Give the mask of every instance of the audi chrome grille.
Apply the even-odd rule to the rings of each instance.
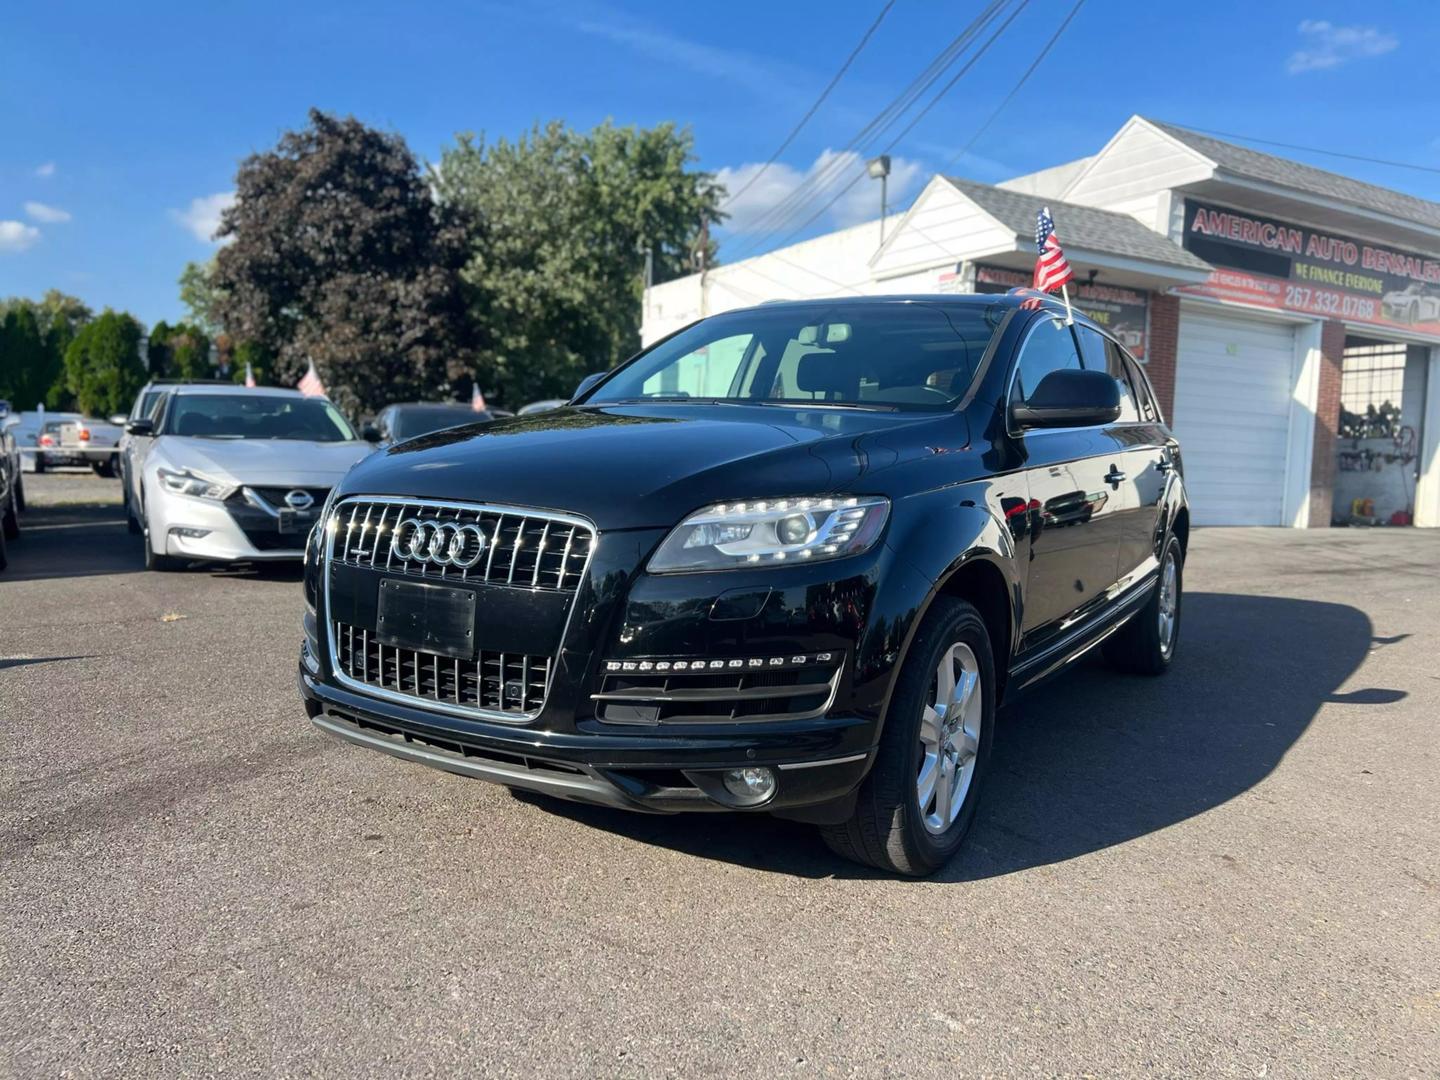
[[[527,718],[540,712],[548,690],[551,660],[547,657],[481,651],[474,660],[461,660],[419,650],[384,646],[368,630],[337,622],[333,624],[338,672],[367,687],[461,709],[505,714],[507,719]]]
[[[504,628],[480,625],[490,639],[467,658],[382,643],[375,627],[346,622],[331,597],[331,588],[368,589],[388,578],[423,578],[441,585],[546,593],[554,615],[557,651],[587,569],[595,538],[593,526],[579,517],[512,507],[361,496],[340,500],[322,526],[324,560],[329,567],[344,567],[344,583],[334,587],[335,573],[327,570],[324,580],[330,617],[329,655],[335,676],[342,685],[377,696],[458,715],[516,723],[532,721],[546,704],[555,657],[503,649]]]
[[[582,580],[594,537],[592,526],[578,518],[517,509],[398,500],[356,499],[340,503],[335,510],[336,525],[329,548],[329,558],[348,565],[422,577],[530,587],[573,592]]]

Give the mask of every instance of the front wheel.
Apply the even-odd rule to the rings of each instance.
[[[1178,646],[1181,616],[1184,553],[1177,539],[1172,535],[1167,538],[1160,557],[1157,583],[1146,605],[1118,631],[1105,640],[1102,649],[1105,659],[1117,670],[1135,674],[1160,675],[1168,670]]]
[[[184,560],[157,553],[154,549],[148,523],[142,516],[141,527],[145,557],[145,568],[150,571],[164,572],[177,570],[183,568],[185,564]]]
[[[821,828],[826,843],[840,856],[889,871],[918,877],[943,866],[959,849],[972,823],[992,740],[996,702],[994,660],[988,631],[978,611],[966,601],[942,597],[932,606],[906,655],[886,718],[876,761],[860,790],[853,816],[843,824]]]
[[[18,537],[20,530],[18,518],[19,506],[18,486],[12,487],[6,508],[0,516],[0,530],[6,539],[14,539]]]

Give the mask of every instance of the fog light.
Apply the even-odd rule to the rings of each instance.
[[[212,530],[186,527],[173,527],[169,530],[171,535],[186,539],[193,539],[197,540],[209,535]]]
[[[760,767],[747,767],[724,771],[722,781],[725,788],[731,795],[747,804],[755,804],[767,801],[773,796],[776,788],[776,780],[774,772],[768,768]]]

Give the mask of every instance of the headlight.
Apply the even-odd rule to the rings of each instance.
[[[782,563],[822,561],[861,553],[873,546],[883,529],[889,510],[889,500],[883,497],[826,497],[822,496],[715,504],[692,514],[672,531],[649,562],[648,570],[658,574],[774,565]]]
[[[233,486],[227,486],[200,474],[187,469],[178,471],[162,468],[157,469],[158,477],[164,488],[170,492],[194,497],[224,501],[234,490]]]

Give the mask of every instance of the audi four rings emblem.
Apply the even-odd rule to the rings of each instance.
[[[453,566],[462,569],[473,567],[479,560],[487,545],[486,537],[478,525],[430,521],[412,517],[399,521],[392,535],[391,550],[394,555],[405,560],[431,564],[440,567]]]

